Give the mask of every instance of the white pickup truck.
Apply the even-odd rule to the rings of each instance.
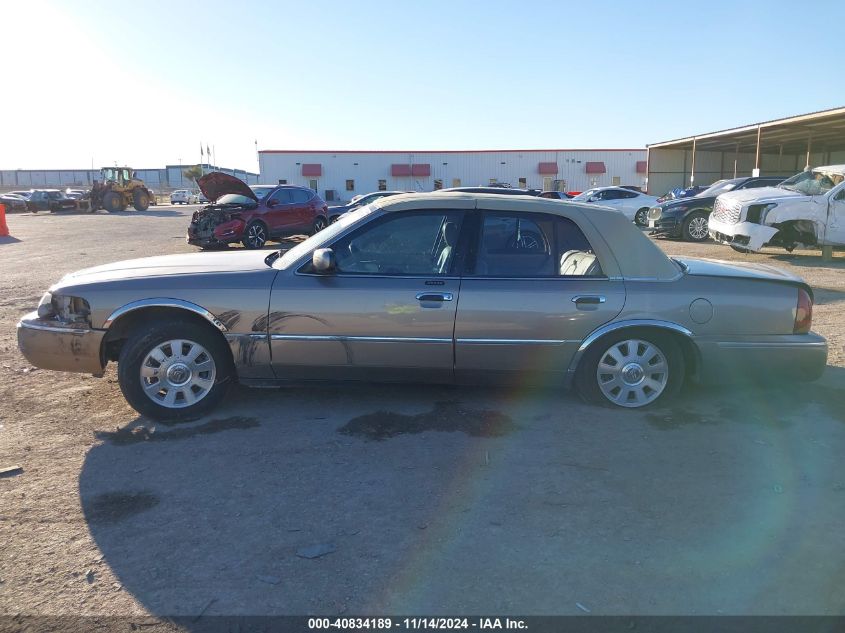
[[[716,199],[709,221],[709,234],[714,240],[726,244],[739,251],[758,251],[765,245],[780,246],[791,252],[797,246],[815,247],[845,245],[845,164],[815,168],[800,173],[775,186],[724,193]]]

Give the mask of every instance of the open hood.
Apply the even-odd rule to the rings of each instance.
[[[240,179],[231,175],[221,172],[214,171],[207,174],[201,177],[197,180],[197,184],[202,192],[208,200],[214,202],[222,196],[228,194],[237,194],[251,199],[258,203],[258,199],[254,192]]]

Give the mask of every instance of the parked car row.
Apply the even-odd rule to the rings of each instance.
[[[648,213],[648,223],[653,235],[678,238],[688,241],[699,242],[710,238],[741,252],[758,251],[765,246],[783,247],[790,252],[798,247],[845,246],[845,165],[829,165],[806,170],[788,178],[782,176],[746,177],[721,180],[691,197],[680,196],[653,206]]]
[[[3,195],[1,200],[6,206],[8,211],[27,211],[31,212],[44,211],[56,212],[80,209],[80,202],[67,196],[64,192],[57,189],[32,189],[27,191],[13,191]]]

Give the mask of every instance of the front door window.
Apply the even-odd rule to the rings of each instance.
[[[456,211],[425,211],[390,215],[342,239],[332,246],[335,254],[337,274],[411,275],[416,276],[447,275],[451,270],[460,224],[461,213]]]

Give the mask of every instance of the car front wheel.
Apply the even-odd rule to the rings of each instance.
[[[637,226],[644,227],[648,225],[648,208],[642,208],[637,211],[634,217],[634,221]]]
[[[708,223],[708,216],[700,213],[695,213],[686,218],[683,222],[682,229],[682,236],[685,241],[700,242],[707,240],[709,236]]]
[[[242,241],[245,248],[250,249],[257,249],[262,248],[266,243],[268,238],[267,227],[261,222],[252,222],[246,227]]]
[[[223,397],[234,374],[230,353],[223,338],[208,327],[179,319],[168,321],[154,321],[128,339],[121,350],[118,367],[118,377],[121,390],[129,404],[141,414],[155,419],[172,420],[196,418],[217,405]]]
[[[319,215],[315,220],[312,226],[312,235],[316,234],[323,230],[328,224],[325,218]]]
[[[651,332],[624,332],[608,336],[592,345],[585,354],[579,366],[576,376],[576,384],[581,395],[589,401],[629,408],[640,408],[671,397],[677,393],[684,381],[685,369],[683,355],[678,345],[670,336]]]

